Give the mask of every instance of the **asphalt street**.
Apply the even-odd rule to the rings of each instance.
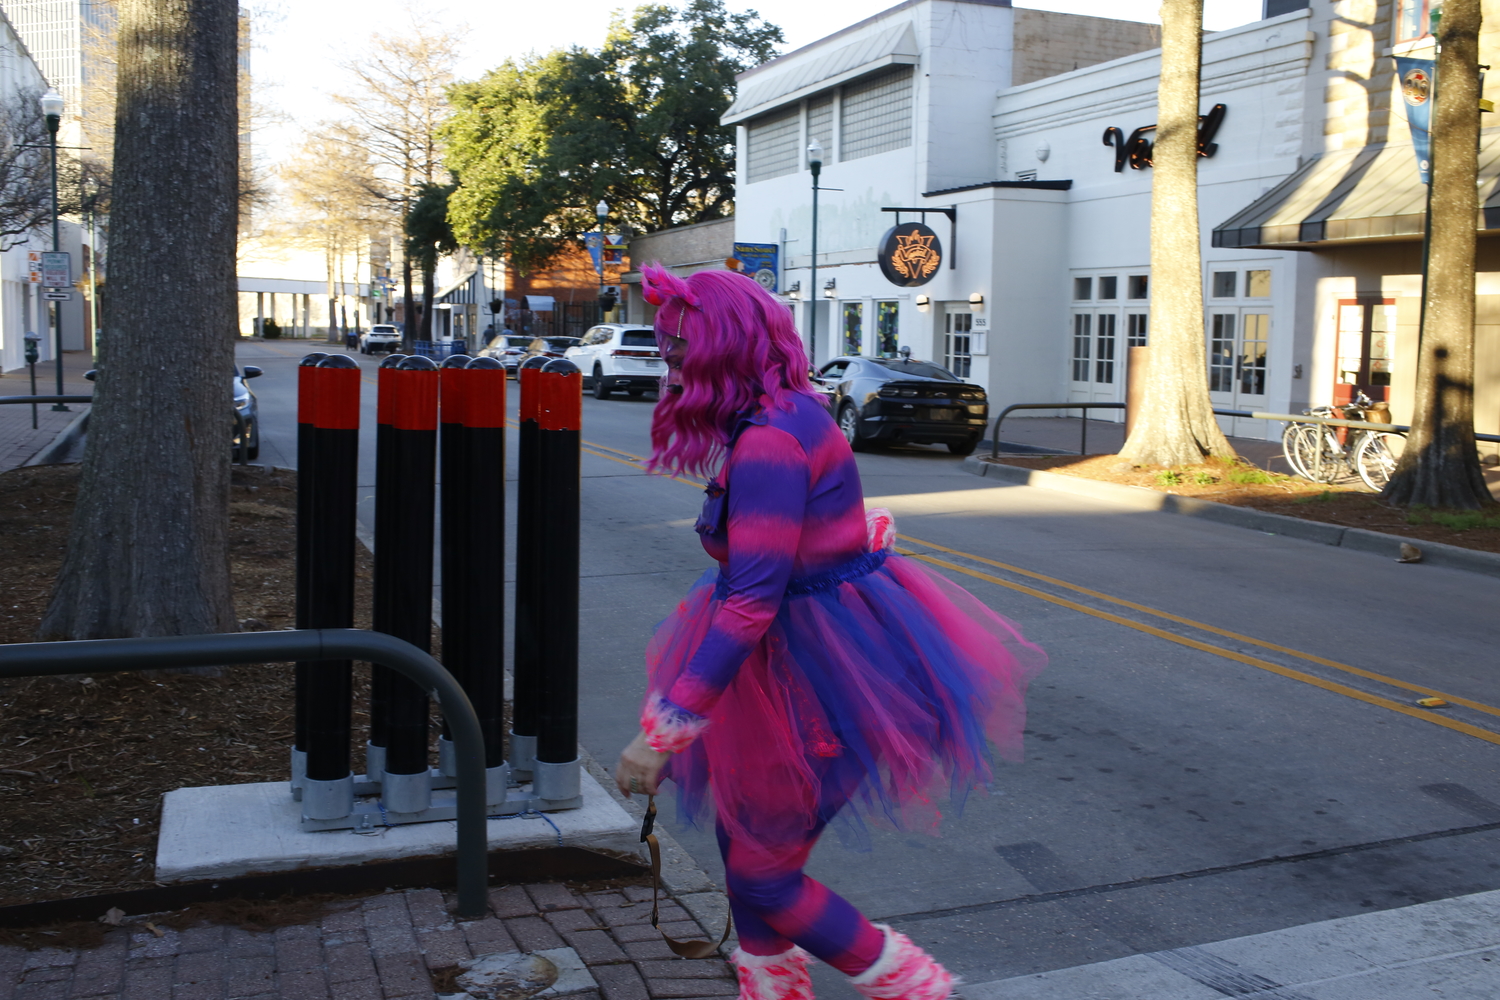
[[[1051,664],[1031,690],[1026,763],[998,766],[994,789],[947,813],[940,835],[874,829],[865,851],[847,849],[830,833],[809,869],[873,916],[901,926],[971,984],[1256,933],[1500,887],[1500,665],[1493,624],[1500,579],[1422,565],[1400,565],[1372,555],[976,478],[943,449],[908,448],[858,456],[868,504],[893,510],[904,548],[931,561],[1047,649]],[[644,647],[654,626],[710,564],[691,528],[702,498],[696,483],[642,474],[653,399],[584,400],[581,735],[588,750],[607,764],[635,732]],[[295,466],[295,360],[316,345],[244,343],[239,361],[261,366],[262,464]],[[361,520],[371,526],[375,360],[353,355],[365,369]],[[721,871],[710,833],[670,827],[711,875]],[[838,976],[818,973],[826,997],[854,996]],[[1413,703],[1427,693],[1448,697],[1450,708],[1428,712]],[[474,517],[498,524],[492,509]]]

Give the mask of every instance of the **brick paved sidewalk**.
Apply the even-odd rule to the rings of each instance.
[[[571,995],[581,1000],[693,1000],[736,996],[733,970],[721,959],[689,961],[675,958],[650,924],[650,889],[637,887],[583,894],[556,883],[493,888],[490,893],[491,912],[481,919],[457,922],[451,915],[452,896],[430,889],[390,892],[358,900],[331,903],[321,921],[256,934],[236,927],[202,925],[179,932],[162,928],[159,937],[143,925],[148,918],[130,918],[123,927],[109,931],[99,949],[26,949],[0,946],[0,1000],[68,1000],[101,997],[144,1000],[368,1000],[434,997],[430,972],[454,967],[472,958],[497,953],[573,947],[598,987]],[[676,938],[704,936],[704,928],[676,901],[662,902],[662,929]]]
[[[0,404],[0,472],[20,467],[53,441],[79,414],[88,410],[86,405],[70,404],[70,412],[54,412],[49,404],[38,405],[38,428],[31,427],[32,406],[21,404]],[[83,373],[94,366],[92,354],[81,352],[64,352],[64,387],[66,395],[91,395],[93,390],[92,384],[83,378]],[[23,368],[4,373],[0,380],[0,396],[31,395],[27,370]],[[56,392],[55,369],[50,361],[37,365],[37,394],[51,394]]]

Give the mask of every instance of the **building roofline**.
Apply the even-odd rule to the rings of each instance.
[[[736,75],[735,80],[741,81],[773,66],[867,26],[900,11],[930,1],[928,0],[902,0],[904,1],[791,51]],[[1009,8],[1012,6],[1011,0],[948,0],[950,2]]]

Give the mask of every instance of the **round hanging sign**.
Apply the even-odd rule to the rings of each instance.
[[[1401,80],[1401,84],[1404,100],[1409,106],[1419,107],[1427,102],[1431,93],[1431,78],[1425,70],[1418,66],[1407,71]]]
[[[878,262],[884,276],[895,285],[910,287],[924,285],[936,274],[942,264],[943,249],[935,231],[921,223],[901,223],[888,230],[879,243]]]

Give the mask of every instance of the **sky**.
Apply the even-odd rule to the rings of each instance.
[[[638,6],[637,0],[505,0],[487,3],[446,5],[440,0],[411,6],[407,0],[260,0],[249,5],[254,15],[252,69],[263,102],[283,110],[289,120],[256,136],[257,153],[272,163],[280,160],[308,129],[338,114],[326,95],[348,87],[339,65],[358,57],[372,35],[399,31],[410,22],[409,6],[416,8],[424,22],[447,24],[463,38],[459,78],[474,78],[505,59],[575,45],[594,47],[601,44],[613,11]],[[782,27],[788,52],[894,5],[895,0],[727,0],[730,10],[756,10],[764,20]],[[1016,0],[1015,6],[1159,23],[1159,0]],[[1218,31],[1259,19],[1262,0],[1205,0],[1205,28]]]

